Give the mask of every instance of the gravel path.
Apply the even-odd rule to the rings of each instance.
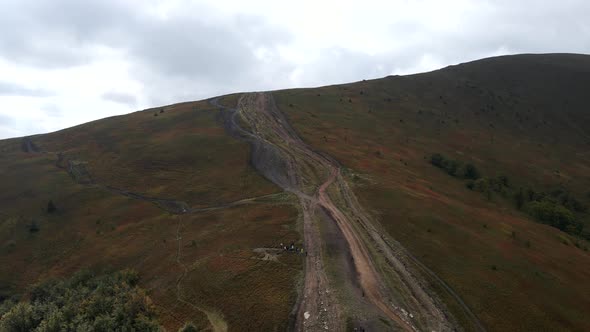
[[[322,252],[322,236],[318,223],[320,209],[335,222],[347,244],[353,260],[356,274],[344,277],[359,280],[365,302],[353,305],[365,305],[382,317],[386,317],[395,329],[410,331],[418,330],[439,331],[460,330],[444,305],[427,286],[427,282],[423,277],[424,267],[397,242],[389,238],[376,228],[377,225],[363,209],[341,173],[341,166],[336,160],[315,150],[302,141],[276,106],[271,93],[252,93],[241,96],[236,109],[220,106],[218,99],[211,99],[211,104],[221,109],[227,130],[233,135],[249,142],[252,147],[252,165],[264,176],[285,190],[298,196],[303,217],[303,234],[307,253],[304,282],[297,305],[294,329],[298,331],[344,330],[344,312],[349,303],[340,303],[336,288],[326,273],[326,262]],[[396,285],[391,287],[391,279]]]

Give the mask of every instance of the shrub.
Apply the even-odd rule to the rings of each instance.
[[[582,230],[583,224],[575,219],[574,214],[564,206],[555,203],[548,200],[541,201],[534,201],[527,204],[527,212],[532,216],[541,222],[552,226],[572,234],[579,234]]]
[[[476,167],[472,164],[468,163],[464,166],[463,172],[463,176],[468,179],[477,180],[480,176],[480,174]]]
[[[437,153],[436,153],[432,155],[430,159],[431,164],[439,168],[444,168],[445,163],[445,159],[441,154]]]
[[[0,321],[0,330],[8,332],[32,331],[38,324],[38,320],[35,319],[34,315],[33,308],[30,304],[26,303],[20,303],[15,306],[9,311],[3,315]]]
[[[10,311],[16,304],[12,299],[8,298],[9,299],[4,299],[0,304],[0,317],[1,317],[6,313]]]

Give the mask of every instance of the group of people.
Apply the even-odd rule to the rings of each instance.
[[[282,243],[281,242],[279,246],[285,251],[294,252],[296,253],[303,254],[307,255],[307,251],[306,253],[303,248],[298,248],[293,242],[289,245],[285,245]]]

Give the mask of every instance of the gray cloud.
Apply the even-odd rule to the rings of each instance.
[[[41,108],[42,111],[49,116],[52,117],[56,118],[57,117],[61,117],[63,114],[63,112],[56,104],[50,103],[43,105]]]
[[[9,0],[4,3],[0,16],[0,57],[22,64],[43,68],[60,68],[74,66],[88,63],[93,59],[92,46],[100,43],[101,34],[106,31],[111,23],[118,22],[123,22],[125,13],[117,1],[87,1],[59,0],[53,1]]]
[[[0,126],[9,126],[13,124],[15,122],[13,118],[2,114],[0,114]]]
[[[43,89],[29,88],[13,83],[0,81],[0,96],[17,96],[40,97],[46,97],[52,95],[51,92]]]
[[[0,11],[0,65],[37,69],[51,77],[55,72],[93,66],[111,56],[124,64],[126,78],[133,81],[133,88],[98,85],[102,90],[96,92],[95,102],[111,101],[106,107],[144,107],[196,99],[238,91],[261,90],[340,83],[384,76],[393,73],[409,73],[500,54],[539,52],[567,52],[590,53],[590,2],[585,0],[539,1],[528,0],[448,1],[425,0],[414,2],[392,0],[343,3],[322,15],[312,15],[326,9],[320,4],[303,1],[295,7],[282,6],[276,2],[220,5],[178,0],[171,3],[157,0],[132,1],[101,0],[5,0]],[[39,90],[0,81],[0,96],[17,96],[34,97],[47,96],[53,86],[41,86]],[[83,98],[70,91],[57,91],[54,108],[64,119],[79,111],[80,100],[68,103],[63,102]],[[115,67],[111,75],[116,79],[120,67]],[[94,77],[82,76],[81,84]],[[89,120],[97,115],[90,114],[82,119]],[[134,91],[134,96],[120,91]]]
[[[123,104],[131,106],[133,106],[137,104],[137,98],[133,95],[125,93],[111,91],[111,92],[104,93],[102,96],[103,99]]]

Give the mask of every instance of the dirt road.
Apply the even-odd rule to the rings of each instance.
[[[331,330],[343,330],[345,321],[352,314],[359,316],[358,312],[374,312],[380,317],[386,317],[396,329],[411,331],[416,330],[452,330],[458,328],[443,305],[426,287],[427,283],[419,276],[419,270],[408,267],[410,260],[397,242],[385,238],[362,208],[340,172],[340,165],[330,157],[315,151],[302,141],[276,106],[270,93],[252,93],[241,96],[236,109],[226,108],[219,104],[217,99],[210,100],[212,104],[223,109],[226,126],[231,133],[250,142],[252,147],[252,163],[261,174],[285,190],[293,193],[299,198],[303,219],[303,233],[307,255],[303,289],[300,295],[294,329],[300,331]],[[347,245],[353,260],[356,274],[344,277],[358,279],[363,296],[356,304],[344,303],[339,290],[326,274],[326,263],[322,248],[322,236],[318,224],[321,209],[336,223]],[[361,322],[375,318],[367,317],[355,317]],[[362,310],[355,310],[363,306]]]

